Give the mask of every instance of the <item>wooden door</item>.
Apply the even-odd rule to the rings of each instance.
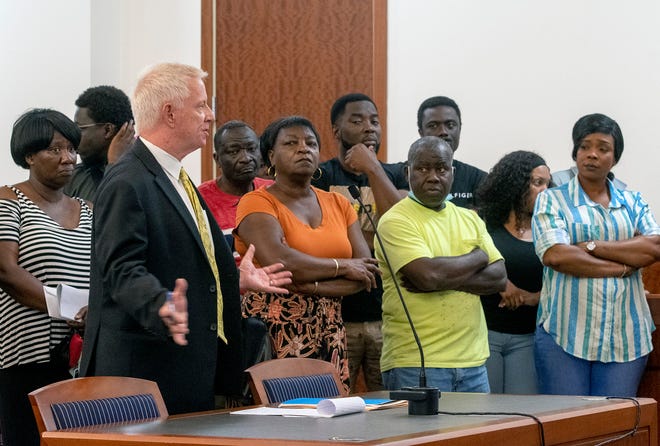
[[[384,130],[379,158],[386,161],[385,127],[386,122],[387,28],[387,0],[202,0],[202,68],[210,74],[209,97],[215,97],[216,124],[220,125],[230,119],[242,119],[261,133],[267,124],[278,117],[288,115],[303,115],[313,122],[321,137],[321,159],[325,160],[336,156],[336,146],[331,132],[330,109],[335,99],[346,93],[359,92],[369,95],[377,104]],[[202,151],[202,180],[208,180],[214,176],[212,156],[213,147],[211,140]]]

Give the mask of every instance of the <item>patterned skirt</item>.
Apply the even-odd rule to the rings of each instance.
[[[260,292],[247,292],[242,297],[242,317],[255,317],[262,320],[268,328],[274,356],[278,358],[293,357],[304,357],[324,360],[332,363],[337,369],[345,388],[349,390],[349,372],[346,345],[346,337],[341,312],[341,298],[335,297],[311,296],[295,293],[289,295]]]

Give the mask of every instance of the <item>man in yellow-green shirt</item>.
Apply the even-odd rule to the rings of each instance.
[[[484,364],[489,354],[486,324],[479,295],[503,292],[506,282],[506,274],[502,257],[494,245],[482,221],[475,212],[458,207],[446,200],[453,181],[452,150],[446,142],[435,136],[422,137],[411,146],[408,156],[410,194],[381,217],[378,228],[385,248],[424,349],[427,384],[445,391],[489,392],[486,368]],[[393,281],[393,277],[384,260],[382,249],[376,245],[376,253],[383,276],[383,349],[381,359],[384,385],[389,389],[419,385],[420,356]]]

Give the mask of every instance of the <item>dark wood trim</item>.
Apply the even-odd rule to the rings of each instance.
[[[214,38],[214,4],[215,0],[201,0],[201,68],[209,74],[206,83],[207,95],[212,102],[215,85],[215,67],[213,62],[215,45]],[[201,148],[201,180],[206,181],[215,177],[213,156],[213,137],[216,125],[214,124],[205,146]]]
[[[383,131],[381,138],[381,149],[379,150],[378,157],[381,161],[387,161],[388,150],[386,133],[388,128],[387,113],[387,71],[388,67],[387,52],[388,47],[387,36],[388,27],[387,14],[388,0],[373,0],[373,35],[374,39],[373,46],[373,86],[374,90],[373,99],[378,106],[378,109],[381,120]]]
[[[372,50],[371,95],[378,106],[383,130],[381,148],[377,157],[383,161],[388,161],[387,134],[387,52],[387,0],[370,0],[373,27],[372,36]],[[220,21],[214,14],[216,4],[218,0],[201,0],[201,67],[209,73],[207,88],[209,98],[213,97],[214,85],[218,86],[216,75],[218,71],[214,65],[214,54],[217,36],[214,30]],[[212,157],[213,151],[212,137],[211,136],[201,151],[201,174],[202,182],[211,179],[218,173]],[[216,120],[220,115],[216,109]],[[368,89],[364,89],[365,93],[369,93]]]

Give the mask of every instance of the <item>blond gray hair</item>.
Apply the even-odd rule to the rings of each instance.
[[[157,125],[160,115],[161,109],[164,103],[170,102],[176,107],[182,107],[185,99],[190,95],[189,84],[190,79],[205,79],[208,74],[197,67],[178,63],[161,63],[146,68],[140,76],[132,98],[132,107],[136,125],[139,131],[149,130]]]

